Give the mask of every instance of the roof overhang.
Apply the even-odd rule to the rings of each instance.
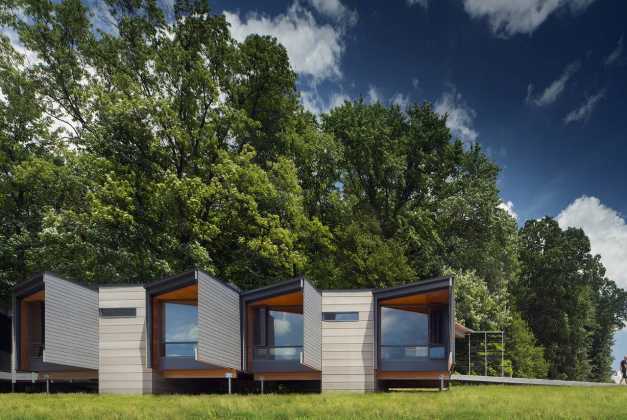
[[[241,295],[243,303],[248,303],[277,296],[279,296],[303,290],[305,279],[302,277],[292,279],[275,284],[244,292]]]
[[[447,289],[453,286],[453,277],[439,277],[418,282],[399,286],[382,289],[374,290],[373,293],[376,301],[381,300],[424,293],[442,289]]]
[[[232,284],[223,282],[212,277],[207,273],[197,269],[194,269],[168,277],[160,279],[151,283],[145,285],[144,287],[149,295],[153,296],[179,289],[198,283],[199,272],[203,272],[204,274],[221,283],[240,294],[241,290]]]

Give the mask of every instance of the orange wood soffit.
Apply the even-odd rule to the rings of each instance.
[[[45,290],[41,290],[31,295],[27,296],[22,299],[25,302],[40,302],[45,301]]]
[[[197,284],[193,284],[182,288],[161,294],[156,296],[155,299],[161,301],[173,301],[178,300],[193,301],[197,300],[198,294],[198,288]]]
[[[46,373],[40,372],[38,376],[39,380],[45,380],[47,376],[51,380],[81,380],[98,379],[98,370],[81,370],[83,371],[44,372]]]
[[[383,300],[380,301],[380,304],[397,305],[409,305],[407,304],[416,305],[441,304],[447,304],[449,300],[449,294],[447,289],[443,289],[426,293],[418,294]]]
[[[311,371],[313,372],[280,372],[258,373],[254,373],[254,380],[261,380],[262,377],[264,381],[279,381],[302,380],[321,380],[321,372]]]
[[[286,306],[303,305],[303,291],[295,292],[283,295],[273,297],[249,303],[249,306]]]
[[[165,378],[177,378],[181,379],[188,378],[225,378],[225,373],[230,373],[233,375],[233,379],[237,377],[237,370],[233,369],[210,369],[206,370],[171,370],[161,371],[160,375]]]

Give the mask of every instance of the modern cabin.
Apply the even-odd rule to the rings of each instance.
[[[140,394],[214,391],[225,388],[225,383],[246,384],[283,383],[288,387],[300,386],[324,392],[368,392],[402,386],[414,386],[449,377],[453,367],[456,327],[455,323],[453,282],[452,278],[439,278],[386,289],[319,290],[302,277],[247,291],[216,279],[201,270],[192,270],[143,285],[104,285],[89,287],[65,280],[51,273],[44,273],[16,287],[14,292],[13,345],[14,372],[29,373],[40,380],[96,381],[100,393]]]
[[[63,279],[51,273],[46,272],[36,276],[29,281],[16,286],[14,296],[13,324],[15,372],[30,372],[40,379],[66,381],[94,381],[98,379],[99,350],[98,345],[99,334],[98,323],[98,294],[97,290]]]
[[[319,381],[321,377],[321,295],[305,278],[299,278],[266,287],[246,292],[241,295],[243,316],[243,347],[245,356],[243,366],[245,371],[253,374],[255,379],[288,381],[292,380],[305,381],[310,380]]]

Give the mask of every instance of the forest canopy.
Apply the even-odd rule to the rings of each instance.
[[[502,208],[497,182],[499,169],[477,144],[466,146],[451,136],[444,116],[436,114],[428,102],[402,108],[356,99],[318,116],[304,110],[287,52],[274,38],[253,34],[240,43],[232,38],[224,16],[212,13],[205,1],[177,0],[172,14],[165,14],[153,0],[108,0],[115,31],[105,32],[95,29],[81,0],[10,0],[0,4],[0,24],[15,31],[29,56],[19,53],[4,34],[0,39],[0,298],[8,301],[13,285],[37,272],[48,270],[87,282],[145,282],[195,266],[247,290],[301,274],[321,288],[386,287],[452,273],[457,281],[458,320],[471,328],[511,330],[507,348],[516,375],[605,380],[610,374],[612,335],[626,319],[626,294],[608,278],[598,256],[591,255],[589,241],[581,229],[562,230],[551,218],[528,222],[520,231],[515,220]]]

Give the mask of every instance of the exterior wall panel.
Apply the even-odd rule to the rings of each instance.
[[[125,287],[104,287],[99,289],[99,308],[136,307],[136,317],[100,317],[99,322],[100,337],[99,342],[99,393],[128,394],[144,394],[152,392],[152,370],[146,367],[146,339],[145,298],[145,289],[140,286],[130,286]]]
[[[198,350],[198,359],[215,367],[241,369],[240,297],[239,292],[199,271],[198,276],[198,325],[199,329]]]
[[[44,277],[45,289],[45,348],[43,362],[89,369],[98,369],[98,292],[46,273]]]
[[[374,366],[374,351],[373,296],[371,291],[324,291],[322,295],[322,312],[336,312],[359,311],[359,321],[322,321],[322,392],[369,392],[375,390]]]
[[[321,295],[310,283],[304,280],[303,289],[303,313],[304,317],[303,356],[302,364],[313,369],[318,370],[322,370],[322,345],[321,340],[322,338],[321,325],[322,300]]]

